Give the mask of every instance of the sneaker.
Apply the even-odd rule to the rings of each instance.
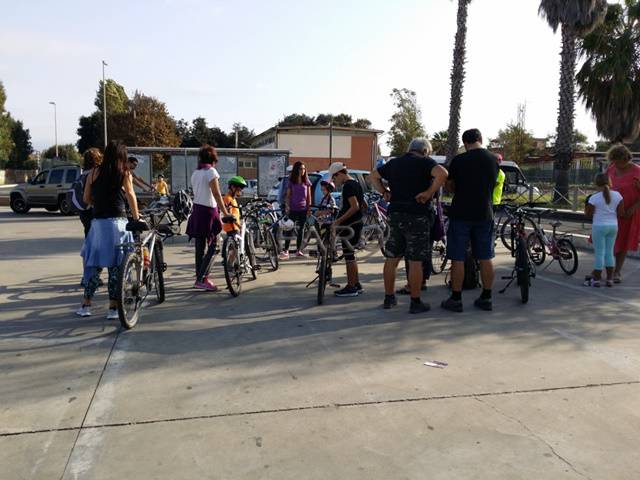
[[[90,306],[86,305],[82,305],[76,312],[77,315],[81,317],[88,317],[92,315],[91,311],[90,310]]]
[[[430,310],[430,306],[428,303],[424,303],[421,301],[417,302],[411,302],[409,312],[411,314],[424,313],[429,311]]]
[[[339,297],[356,297],[359,295],[357,287],[348,285],[342,289],[335,292],[335,295]]]
[[[594,287],[599,288],[601,287],[601,283],[600,281],[593,278],[589,279],[591,280],[584,280],[586,281],[582,284],[585,286],[590,287]]]
[[[383,307],[385,309],[390,309],[393,307],[397,306],[397,300],[395,296],[396,295],[389,297],[385,297]]]
[[[615,283],[611,280],[606,280],[606,287],[613,287],[613,283]]]
[[[218,288],[212,290],[212,284],[208,283],[203,282],[205,281],[200,282],[196,281],[195,285],[194,283],[194,288],[196,289],[208,291],[214,291]]]
[[[364,293],[364,289],[359,281],[356,285],[355,285],[358,291],[359,296],[360,295]]]
[[[107,317],[107,320],[117,320],[119,319],[118,310],[116,309],[108,309]]]
[[[305,257],[306,255],[301,251],[297,251],[296,253],[296,257]]]
[[[481,298],[477,298],[474,302],[474,306],[482,310],[487,311],[492,311],[492,302],[491,298],[486,299],[479,297]]]
[[[210,291],[218,291],[218,287],[209,280],[208,277],[205,277],[202,283],[206,285],[208,287],[207,290]]]
[[[284,251],[280,253],[279,258],[281,260],[288,260],[289,258],[289,253],[288,251]]]
[[[458,313],[463,312],[463,304],[461,300],[454,300],[450,297],[446,300],[442,301],[441,306],[443,309]]]
[[[613,282],[614,284],[618,284],[622,283],[622,279],[620,274],[614,274]]]

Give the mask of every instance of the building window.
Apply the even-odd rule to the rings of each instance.
[[[241,168],[256,168],[257,165],[256,160],[239,160],[238,163],[238,167]]]

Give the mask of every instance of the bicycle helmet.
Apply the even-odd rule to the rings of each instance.
[[[295,227],[295,222],[287,217],[288,216],[284,216],[284,217],[280,219],[278,223],[280,228],[284,231],[290,231],[294,229]]]
[[[334,192],[335,190],[335,185],[333,182],[325,180],[322,180],[321,182],[321,186],[323,186],[327,188],[329,192]]]
[[[237,186],[242,188],[246,188],[247,184],[245,180],[242,176],[235,176],[231,178],[230,178],[228,182],[229,187],[230,186],[232,185]]]
[[[185,221],[191,213],[193,208],[193,202],[191,197],[183,190],[179,190],[174,196],[173,201],[172,210],[176,218],[180,222]]]

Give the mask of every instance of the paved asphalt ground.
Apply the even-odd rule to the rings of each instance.
[[[427,298],[435,308],[428,315],[408,316],[406,299],[393,311],[382,311],[381,254],[361,254],[364,295],[356,299],[329,298],[325,306],[315,306],[315,291],[304,286],[313,276],[313,261],[290,260],[276,273],[261,273],[236,300],[224,291],[211,294],[191,290],[192,249],[182,241],[167,245],[167,302],[147,309],[138,327],[127,333],[105,318],[105,291],[99,293],[93,318],[81,319],[72,314],[79,302],[81,227],[77,219],[36,211],[18,217],[2,206],[0,218],[0,479],[29,479],[631,479],[640,478],[640,299],[640,263],[629,261],[624,284],[611,289],[586,289],[579,282],[592,262],[585,253],[575,278],[566,277],[555,264],[535,278],[530,304],[521,306],[516,288],[496,297],[493,314],[472,309],[473,293],[465,294],[465,313],[454,315],[435,307],[447,294],[441,277],[434,277]],[[449,362],[443,370],[422,365],[429,359]],[[501,251],[497,261],[505,274],[511,259]],[[223,281],[217,266],[214,280]]]

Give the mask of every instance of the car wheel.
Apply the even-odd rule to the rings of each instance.
[[[26,201],[23,197],[19,195],[15,195],[15,196],[11,198],[10,207],[15,213],[19,214],[23,214],[27,213],[30,209]]]
[[[66,216],[74,214],[73,213],[73,211],[69,202],[66,197],[67,196],[61,196],[59,200],[58,207],[61,213],[62,214]]]

